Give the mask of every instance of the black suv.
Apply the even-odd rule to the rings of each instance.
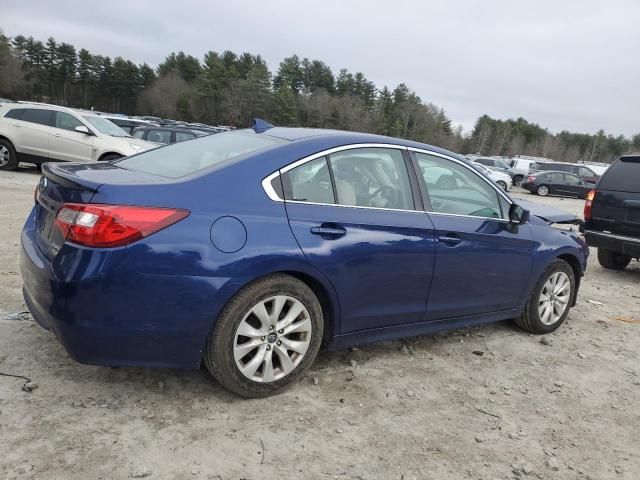
[[[588,195],[584,210],[585,223],[581,227],[588,245],[598,247],[598,260],[603,267],[616,270],[622,270],[629,264],[632,258],[640,259],[640,155],[622,156],[604,173],[595,187]]]
[[[556,171],[560,171],[578,176],[582,180],[591,184],[595,184],[600,177],[592,170],[585,165],[559,162],[542,162],[537,164],[537,170],[542,171],[546,171],[551,170]]]

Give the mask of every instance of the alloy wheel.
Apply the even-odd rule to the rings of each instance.
[[[538,312],[541,322],[546,325],[552,325],[560,320],[568,307],[571,296],[571,282],[568,275],[565,272],[559,271],[552,274],[544,285],[540,294],[538,305]]]
[[[0,166],[4,166],[8,164],[10,159],[10,153],[7,147],[3,145],[0,145]]]
[[[300,364],[310,345],[312,333],[312,324],[309,312],[302,302],[291,296],[277,295],[262,300],[253,306],[238,325],[234,336],[233,353],[236,366],[245,377],[255,382],[266,383],[282,379],[289,374]]]
[[[549,189],[548,187],[543,185],[543,186],[538,187],[537,193],[541,196],[545,196],[548,195],[549,191]]]

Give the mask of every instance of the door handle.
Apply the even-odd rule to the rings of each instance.
[[[54,137],[59,137],[62,135],[58,133],[56,133],[55,132]]]
[[[346,229],[340,226],[328,224],[322,224],[321,226],[311,227],[310,231],[312,234],[319,235],[323,237],[336,238],[344,236],[346,233]]]
[[[18,127],[20,127],[23,126],[19,123],[13,123],[13,126]]]
[[[463,240],[456,235],[451,233],[450,233],[438,237],[438,241],[446,245],[447,246],[451,247],[459,245],[462,241]]]

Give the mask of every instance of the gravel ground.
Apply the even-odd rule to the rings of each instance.
[[[23,304],[18,263],[20,228],[32,204],[38,171],[25,169],[0,174],[0,372],[29,376],[38,387],[30,393],[22,391],[23,380],[0,376],[0,478],[93,479],[149,478],[154,479],[497,479],[526,478],[557,479],[640,479],[640,322],[640,264],[635,262],[623,273],[604,271],[592,256],[578,303],[563,326],[543,339],[524,333],[509,322],[400,341],[387,342],[343,352],[321,354],[313,369],[300,383],[279,396],[257,400],[238,400],[213,382],[204,371],[157,370],[133,368],[114,369],[80,365],[71,360],[55,338],[34,323]],[[541,199],[525,193],[513,194],[580,213],[583,201],[553,198]]]

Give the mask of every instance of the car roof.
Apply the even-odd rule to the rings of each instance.
[[[373,143],[390,144],[427,150],[456,158],[468,162],[470,161],[461,155],[442,148],[423,143],[392,137],[380,135],[347,131],[326,129],[288,127],[273,127],[257,135],[265,135],[286,140],[293,142],[301,142],[314,140],[324,138],[337,146],[362,143]],[[254,133],[253,129],[235,130],[239,132],[244,131]]]
[[[569,175],[576,176],[576,175],[572,173],[559,170],[542,170],[544,171],[540,171],[539,175],[544,175],[554,173],[558,173],[565,174]]]

